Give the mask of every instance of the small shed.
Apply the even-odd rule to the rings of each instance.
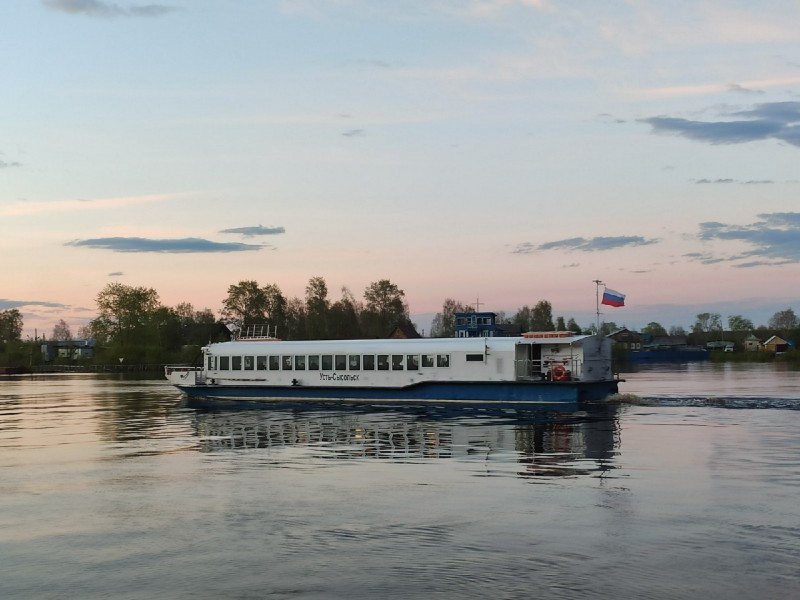
[[[755,335],[751,334],[744,340],[743,344],[745,351],[758,351],[761,346],[761,342]]]
[[[779,337],[780,336],[773,335],[762,344],[762,348],[767,351],[774,352],[777,354],[779,354],[787,351],[789,347],[789,342]]]

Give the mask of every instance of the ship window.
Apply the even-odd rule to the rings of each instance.
[[[216,366],[216,357],[210,355],[206,358],[208,358],[207,362],[208,366],[208,370],[215,370]]]
[[[360,370],[361,362],[361,355],[349,355],[348,360],[348,370]]]
[[[389,370],[389,359],[388,355],[378,355],[378,370]]]
[[[304,355],[295,355],[294,360],[294,364],[295,370],[305,370],[306,358]]]
[[[467,354],[466,357],[466,361],[469,362],[482,362],[484,358],[483,354]]]
[[[308,355],[308,370],[318,371],[320,366],[320,360],[319,355]]]
[[[279,370],[280,366],[280,357],[278,356],[269,356],[268,362],[269,368],[270,371]]]
[[[254,357],[252,356],[245,356],[244,359],[244,370],[253,370],[254,368]]]
[[[256,359],[256,369],[259,370],[267,370],[267,356],[257,356]]]
[[[450,361],[450,356],[447,354],[440,354],[438,355],[437,356],[437,367],[449,367]]]
[[[392,370],[403,370],[403,355],[392,355]]]
[[[219,357],[220,365],[220,370],[229,370],[230,368],[230,357],[228,356],[221,356]]]
[[[241,370],[242,366],[242,357],[240,356],[232,356],[231,370]]]
[[[427,368],[434,367],[435,362],[434,359],[434,355],[422,355],[421,359],[423,368]]]
[[[456,323],[458,325],[465,325],[466,321],[467,320],[463,317],[458,317]]]
[[[282,365],[282,370],[292,370],[292,356],[285,355],[281,357],[282,359],[281,363]]]
[[[333,368],[333,359],[332,355],[322,355],[321,359],[322,369],[324,371],[331,371]]]
[[[347,364],[347,355],[335,355],[334,362],[335,370],[338,371],[346,370]]]
[[[406,360],[406,370],[417,370],[419,367],[419,359],[418,355],[407,355]]]
[[[363,370],[375,370],[375,355],[363,355]]]

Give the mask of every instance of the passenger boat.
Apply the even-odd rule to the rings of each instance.
[[[190,398],[313,401],[341,400],[379,402],[449,402],[498,404],[563,403],[602,399],[618,391],[618,380],[612,369],[611,340],[603,336],[574,334],[570,332],[530,332],[517,337],[387,339],[284,341],[266,337],[252,336],[208,345],[202,349],[203,366],[165,366],[166,379]]]

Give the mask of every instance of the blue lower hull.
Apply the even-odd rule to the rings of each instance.
[[[341,388],[302,386],[282,387],[264,387],[221,385],[178,386],[188,397],[217,398],[224,399],[332,401],[336,400],[378,402],[408,401],[419,402],[451,402],[501,404],[574,403],[580,401],[599,401],[618,391],[618,381],[600,382],[521,382],[499,383],[495,382],[477,383],[426,383],[400,388]]]

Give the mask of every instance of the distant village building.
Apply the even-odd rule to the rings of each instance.
[[[710,341],[706,343],[706,348],[709,350],[725,350],[728,348],[733,348],[735,344],[733,341],[728,341],[720,340],[718,341]]]
[[[43,343],[41,347],[42,357],[45,362],[52,362],[57,358],[74,360],[85,359],[90,359],[94,357],[95,340],[90,339],[88,340],[53,340]]]
[[[763,343],[762,348],[767,351],[774,352],[777,354],[786,352],[789,348],[790,343],[778,336],[774,335],[767,340]]]
[[[454,312],[455,322],[455,337],[510,337],[519,336],[523,333],[518,325],[497,322],[497,314],[489,311],[484,312],[466,311],[466,312]]]
[[[642,337],[640,333],[624,328],[616,331],[608,335],[621,349],[632,351],[639,351],[642,347]]]
[[[422,337],[417,331],[413,324],[409,323],[400,323],[391,332],[388,337],[391,339],[416,339]]]
[[[744,340],[743,344],[745,351],[758,351],[761,346],[761,342],[755,335],[751,334]]]
[[[471,311],[469,312],[455,312],[455,337],[496,337],[497,327],[497,317],[496,313],[490,312],[479,312]]]
[[[643,348],[654,350],[670,350],[687,347],[688,340],[686,336],[681,335],[668,336],[654,336],[647,341],[643,343]]]

